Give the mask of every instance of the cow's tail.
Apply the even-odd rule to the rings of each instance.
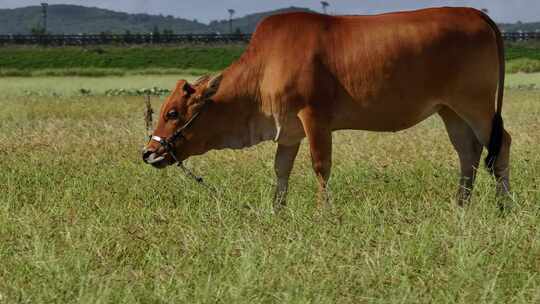
[[[481,13],[484,19],[491,27],[495,34],[498,51],[499,67],[499,78],[497,98],[497,106],[495,115],[492,122],[492,128],[488,147],[488,154],[485,160],[485,164],[488,170],[493,174],[495,163],[501,149],[503,138],[504,129],[503,120],[501,115],[503,102],[505,82],[505,54],[503,37],[497,25],[490,17],[483,13]]]

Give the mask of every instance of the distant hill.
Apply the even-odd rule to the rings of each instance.
[[[123,33],[128,30],[132,32],[151,32],[156,25],[160,30],[167,29],[172,30],[176,33],[199,33],[208,31],[208,25],[201,23],[187,20],[170,16],[159,16],[144,14],[131,14],[90,7],[79,6],[75,5],[50,5],[48,11],[48,32],[56,34],[100,33],[102,32]],[[39,26],[41,21],[41,8],[36,6],[13,9],[0,9],[0,34],[27,34],[31,32],[31,29]]]
[[[101,33],[101,32],[122,33],[129,31],[133,33],[149,33],[157,26],[160,30],[171,30],[175,33],[229,33],[229,20],[223,20],[213,21],[207,24],[170,16],[139,14],[131,14],[92,7],[87,7],[75,5],[49,5],[48,32],[56,34]],[[14,9],[0,9],[0,34],[29,34],[33,28],[39,27],[41,20],[41,6],[31,6]],[[290,7],[271,11],[256,13],[233,19],[233,31],[239,30],[243,33],[250,33],[254,31],[258,23],[264,18],[268,16],[281,13],[302,11],[307,12],[314,12],[310,9],[298,7]],[[540,29],[540,22],[532,23],[523,23],[519,22],[514,24],[500,24],[501,28],[506,31],[535,31]]]
[[[254,32],[257,25],[260,21],[266,17],[277,14],[292,12],[315,12],[307,8],[295,7],[288,7],[290,8],[285,8],[271,11],[252,14],[247,15],[243,17],[233,19],[233,31],[239,30],[243,33],[250,33]],[[221,20],[219,21],[214,21],[210,22],[209,27],[212,32],[229,33],[230,29],[229,22],[228,20]]]
[[[99,33],[103,32],[122,33],[129,31],[133,33],[149,33],[157,26],[161,30],[171,30],[175,33],[208,33],[212,32],[229,33],[229,20],[214,21],[211,25],[170,16],[162,16],[143,14],[131,14],[98,8],[73,5],[49,5],[48,14],[48,32],[55,34]],[[41,23],[41,6],[31,6],[22,8],[10,9],[0,9],[0,34],[29,34],[33,28],[39,27]],[[267,16],[279,13],[298,11],[310,11],[304,8],[292,7],[278,10],[253,14],[233,19],[233,29],[239,28],[243,33],[249,33],[253,31],[260,20]]]

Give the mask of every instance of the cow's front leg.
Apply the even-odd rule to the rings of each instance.
[[[299,114],[307,137],[309,142],[313,168],[315,172],[319,187],[317,204],[319,208],[330,205],[330,200],[327,186],[331,171],[332,159],[332,134],[326,119],[323,115],[319,115],[311,110],[306,110]]]
[[[277,179],[277,183],[274,196],[274,209],[277,210],[286,205],[286,198],[288,190],[288,185],[290,174],[292,170],[295,159],[299,149],[300,143],[290,145],[286,145],[278,144],[277,152],[276,153],[274,167]]]

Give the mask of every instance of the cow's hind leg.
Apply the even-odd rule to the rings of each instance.
[[[459,186],[456,199],[459,205],[462,206],[470,201],[470,199],[476,175],[477,168],[478,168],[482,151],[482,145],[469,125],[451,109],[444,107],[438,112],[445,124],[451,142],[458,154],[461,168],[461,174]]]
[[[289,177],[293,167],[294,161],[297,155],[299,149],[300,143],[298,143],[290,146],[279,144],[277,149],[274,166],[277,179],[277,183],[275,191],[274,200],[274,209],[277,210],[286,205],[286,198],[288,190]]]
[[[511,137],[509,133],[503,130],[503,135],[501,149],[498,156],[495,161],[494,170],[494,174],[498,182],[497,193],[500,196],[510,195],[509,169],[511,139]]]
[[[486,164],[491,173],[495,176],[497,183],[497,195],[499,206],[502,209],[511,203],[509,171],[509,159],[510,155],[511,137],[504,129],[502,118],[491,109],[492,105],[487,103],[485,108],[477,107],[471,107],[472,102],[469,102],[469,109],[462,109],[457,111],[459,118],[463,118],[468,124],[474,132],[479,141],[483,146],[488,148],[489,153],[486,160]],[[449,109],[445,108],[440,114],[450,120],[455,120],[457,115],[453,114]],[[452,119],[452,113],[455,118]]]
[[[502,138],[499,152],[494,161],[493,167],[491,169],[489,166],[489,158],[485,160],[490,170],[495,177],[497,182],[497,198],[499,207],[502,211],[511,207],[512,197],[510,192],[509,165],[510,155],[511,137],[501,125],[502,133]]]

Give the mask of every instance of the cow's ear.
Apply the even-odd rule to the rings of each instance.
[[[195,93],[195,89],[186,81],[183,86],[182,89],[184,93],[184,95],[189,97],[190,96],[194,93]]]
[[[207,87],[204,92],[204,98],[209,98],[213,96],[218,90],[221,82],[223,78],[222,74],[218,74],[220,75],[215,76],[208,81]]]

